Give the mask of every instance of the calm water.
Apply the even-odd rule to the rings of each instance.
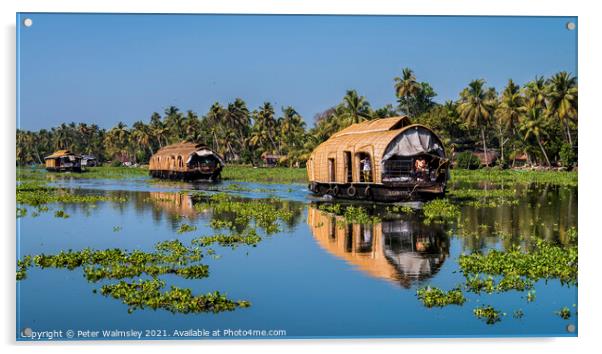
[[[448,290],[463,282],[457,262],[459,255],[528,242],[528,235],[537,235],[561,244],[568,243],[566,229],[577,225],[577,189],[548,186],[520,187],[518,204],[487,208],[462,207],[462,224],[426,224],[417,216],[388,216],[375,225],[345,224],[340,218],[319,210],[315,201],[310,201],[304,186],[238,183],[233,187],[226,183],[218,186],[159,184],[141,180],[122,181],[100,180],[76,180],[55,182],[76,192],[127,197],[127,202],[98,202],[94,208],[87,205],[50,205],[50,210],[35,217],[29,213],[18,220],[18,256],[43,253],[52,254],[67,250],[120,248],[152,251],[156,242],[178,238],[185,243],[198,236],[215,234],[208,224],[215,215],[209,210],[198,213],[187,194],[174,193],[183,189],[222,189],[246,199],[276,196],[284,200],[279,206],[294,212],[294,219],[279,233],[266,238],[255,247],[214,248],[221,257],[203,259],[210,267],[210,277],[202,279],[189,280],[173,276],[161,276],[171,285],[190,288],[196,295],[218,290],[227,294],[229,298],[249,300],[253,306],[216,314],[175,314],[162,310],[137,310],[131,313],[121,301],[92,292],[102,285],[117,281],[87,282],[80,267],[74,270],[29,268],[26,279],[17,283],[17,334],[26,327],[35,331],[70,330],[141,330],[159,330],[171,337],[174,330],[202,329],[285,330],[288,337],[526,336],[574,336],[578,331],[568,332],[567,325],[576,325],[577,287],[562,286],[558,280],[536,282],[536,300],[528,303],[525,292],[512,291],[494,295],[465,293],[468,300],[463,306],[427,309],[416,297],[416,289],[428,284]],[[473,316],[472,309],[485,303],[508,314],[491,326]],[[196,225],[197,231],[177,235],[176,230],[183,223]],[[573,316],[565,321],[554,313],[565,306],[571,308]],[[71,216],[66,219],[53,217],[56,209],[63,209]],[[511,315],[517,309],[524,311],[524,317],[517,319]]]

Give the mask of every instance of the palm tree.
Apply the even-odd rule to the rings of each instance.
[[[130,133],[126,126],[123,122],[119,122],[115,127],[108,131],[105,137],[105,145],[107,150],[112,157],[119,156],[122,160],[124,157],[129,161],[130,156],[129,143]]]
[[[276,150],[277,146],[274,134],[277,123],[274,117],[274,109],[270,102],[265,102],[258,111],[254,112],[254,123],[253,127],[254,133],[251,134],[255,137],[253,140],[255,145],[259,144],[263,149],[263,151]]]
[[[222,136],[222,127],[224,124],[226,112],[219,102],[215,102],[210,108],[205,119],[206,127],[212,143],[212,149],[219,152],[217,153],[223,154],[220,144],[223,141]]]
[[[523,134],[525,140],[526,140],[532,137],[536,140],[542,153],[546,160],[547,166],[551,165],[550,161],[542,143],[541,138],[547,136],[548,134],[546,130],[546,120],[542,112],[542,108],[534,107],[529,109],[523,117],[521,124],[520,129]]]
[[[506,131],[512,133],[512,136],[516,136],[516,128],[521,116],[525,111],[524,102],[524,98],[521,94],[520,87],[514,83],[512,79],[510,79],[502,94],[499,106],[496,112],[496,116],[501,132]],[[504,145],[507,140],[504,140],[503,134],[500,134],[500,141],[501,157],[504,161]]]
[[[548,96],[548,111],[551,117],[555,118],[565,126],[568,142],[572,147],[572,140],[569,126],[569,122],[577,120],[578,102],[578,97],[577,78],[566,72],[563,71],[556,74],[550,79],[548,81]]]
[[[165,111],[165,119],[164,117],[166,127],[169,129],[169,133],[172,143],[182,141],[184,138],[184,132],[183,125],[184,119],[178,108],[174,106],[169,106]]]
[[[524,88],[524,91],[526,99],[525,105],[530,108],[534,107],[545,108],[546,102],[545,103],[547,93],[546,90],[545,79],[540,76],[536,76],[534,80],[526,84]]]
[[[247,149],[247,145],[251,122],[250,113],[244,101],[240,98],[236,98],[234,102],[229,104],[228,105],[226,113],[226,122],[229,130],[233,132],[235,138],[232,142],[236,149],[236,154],[239,158],[243,151]]]
[[[489,157],[486,144],[485,129],[492,115],[493,108],[493,104],[491,100],[491,92],[484,89],[485,81],[482,79],[471,81],[468,87],[461,92],[458,107],[458,113],[460,114],[461,118],[465,120],[469,126],[472,126],[480,129],[483,148],[487,166],[489,163]]]
[[[360,96],[355,90],[348,90],[344,98],[343,97],[342,113],[339,117],[344,123],[345,125],[349,125],[362,122],[362,121],[370,119],[372,116],[370,105],[364,96]]]
[[[165,126],[159,113],[153,112],[150,119],[150,125],[149,123],[151,133],[154,138],[157,142],[159,148],[163,147],[163,140],[168,140],[165,136],[169,130]]]
[[[198,142],[201,138],[201,132],[200,121],[197,114],[193,110],[188,110],[182,124],[183,126],[183,139],[187,141]]]
[[[403,68],[401,77],[394,77],[396,96],[399,98],[404,98],[406,103],[405,112],[410,117],[410,112],[409,101],[410,97],[417,95],[421,88],[421,85],[417,81],[413,71],[409,68]]]
[[[151,157],[153,151],[151,141],[152,137],[151,136],[150,128],[141,121],[138,121],[133,124],[132,129],[131,135],[133,140],[142,150],[148,148]]]

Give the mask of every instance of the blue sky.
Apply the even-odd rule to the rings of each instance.
[[[521,85],[538,75],[548,76],[562,70],[577,74],[577,31],[568,31],[565,26],[570,17],[461,17],[345,16],[143,15],[97,14],[19,14],[17,20],[18,34],[19,128],[36,130],[71,121],[93,123],[108,129],[121,120],[130,126],[136,120],[147,121],[153,111],[162,112],[169,104],[204,115],[215,100],[225,104],[239,96],[244,99],[252,111],[265,101],[271,101],[277,109],[291,104],[312,125],[314,115],[340,102],[347,89],[355,89],[375,107],[394,102],[393,78],[400,75],[403,67],[412,67],[419,81],[428,81],[438,94],[436,102],[457,98],[459,92],[471,79],[482,78],[500,91],[510,77]],[[34,21],[28,29],[20,24],[26,16]]]

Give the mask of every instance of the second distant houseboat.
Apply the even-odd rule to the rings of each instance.
[[[44,158],[45,162],[45,166],[46,170],[53,172],[81,172],[81,156],[77,155],[73,153],[69,150],[57,150],[52,154]]]
[[[307,163],[307,170],[310,190],[319,195],[329,195],[336,198],[363,199],[382,201],[396,201],[412,199],[427,199],[444,193],[448,177],[449,160],[446,156],[443,144],[437,135],[426,126],[411,123],[407,116],[372,120],[352,125],[336,133],[314,150]]]
[[[182,142],[164,147],[158,150],[151,158],[149,164],[150,175],[156,178],[185,180],[190,181],[209,181],[214,182],[219,180],[221,176],[221,171],[225,165],[223,158],[205,145],[186,142]]]

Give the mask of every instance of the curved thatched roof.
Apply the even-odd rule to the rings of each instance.
[[[216,158],[221,166],[225,165],[223,158],[218,154],[205,145],[188,142],[184,142],[180,143],[174,144],[159,149],[151,158],[149,162],[149,170],[187,170],[185,165],[189,162],[193,155],[203,156],[210,155]]]
[[[54,153],[50,155],[45,157],[45,159],[53,159],[68,156],[74,156],[76,155],[69,150],[65,149],[66,150],[58,150],[54,152]]]
[[[357,153],[367,153],[371,156],[374,173],[374,181],[380,184],[382,168],[381,163],[383,159],[395,154],[410,156],[422,153],[430,153],[445,158],[445,154],[442,142],[430,128],[419,124],[412,124],[407,116],[372,120],[354,124],[332,135],[329,139],[318,146],[311,154],[307,164],[308,176],[310,181],[329,182],[328,169],[328,159],[336,159],[336,182],[345,182],[344,152],[350,152],[355,160]],[[351,163],[356,164],[358,159]]]

